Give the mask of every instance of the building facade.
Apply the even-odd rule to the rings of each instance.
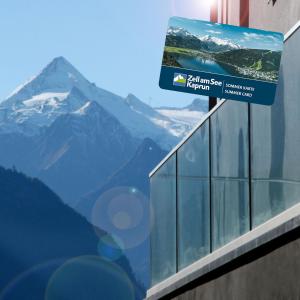
[[[285,48],[283,53],[279,84],[274,104],[270,107],[230,101],[220,101],[207,116],[184,141],[177,146],[150,174],[151,190],[151,203],[153,223],[151,237],[151,269],[152,285],[147,294],[148,299],[300,299],[300,227],[300,59],[299,55],[300,43],[300,1],[292,0],[218,0],[212,15],[220,22],[282,32],[285,34]]]

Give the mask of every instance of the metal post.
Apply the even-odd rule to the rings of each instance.
[[[210,21],[213,22],[218,22],[218,0],[214,1],[212,5],[211,4],[210,13]],[[217,98],[215,97],[209,97],[209,112],[217,103]]]

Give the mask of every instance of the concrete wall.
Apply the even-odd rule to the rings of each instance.
[[[268,30],[277,31],[285,33],[294,25],[300,20],[300,0],[277,0],[273,6],[273,0],[250,0],[249,15],[250,13],[249,27]]]
[[[254,256],[249,258],[244,258],[244,263],[238,267],[233,269],[228,272],[226,271],[220,276],[202,283],[200,282],[197,286],[186,291],[181,291],[180,296],[168,296],[167,299],[182,300],[224,300],[254,300],[289,300],[300,299],[300,236],[299,229],[296,233],[296,238],[287,237],[287,239],[291,239],[292,241],[284,244],[280,244],[275,250],[264,249],[257,252],[261,255],[258,258]],[[270,247],[274,248],[274,245]]]

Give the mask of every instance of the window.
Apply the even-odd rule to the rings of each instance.
[[[151,191],[152,217],[151,246],[151,261],[152,285],[159,282],[175,273],[176,271],[176,152],[169,159],[151,178]]]
[[[205,124],[200,127],[186,142],[178,151],[178,241],[178,260],[179,270],[208,254],[210,250],[210,214],[209,191],[209,121],[207,120]]]
[[[300,90],[299,82],[300,78],[299,71],[299,62],[295,61],[295,57],[299,57],[300,37],[299,29],[285,44],[285,51],[283,52],[279,83],[277,89],[277,93],[274,104],[271,106],[251,105],[252,143],[252,187],[253,209],[253,225],[257,226],[291,206],[299,202],[300,188],[300,137],[299,133],[300,123],[300,104],[299,100]]]
[[[216,249],[248,231],[250,226],[249,221],[249,193],[248,166],[249,162],[248,141],[248,104],[234,101],[228,101],[213,114],[211,118],[211,146],[212,180],[211,198],[212,204],[212,214],[213,249]]]

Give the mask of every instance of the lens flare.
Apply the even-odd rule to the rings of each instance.
[[[118,187],[110,190],[101,195],[93,207],[91,216],[92,222],[95,227],[95,232],[101,240],[104,231],[117,239],[118,243],[122,248],[124,250],[135,247],[141,244],[149,237],[151,225],[150,220],[149,200],[135,187]]]
[[[33,266],[29,269],[17,275],[5,288],[0,291],[0,300],[21,299],[44,299],[45,288],[47,287],[48,281],[51,276],[59,267],[65,263],[66,259],[53,259]]]
[[[110,261],[115,261],[119,259],[123,254],[123,250],[124,246],[123,246],[121,241],[115,236],[104,234],[99,240],[97,248],[100,256],[101,257]]]
[[[186,159],[190,162],[195,162],[196,158],[196,154],[194,150],[195,149],[189,149],[186,153],[185,155]]]
[[[74,300],[91,299],[114,299],[135,300],[135,294],[133,286],[126,273],[119,267],[113,263],[95,256],[82,256],[68,261],[55,272],[51,278],[47,287],[45,300],[70,299]]]

